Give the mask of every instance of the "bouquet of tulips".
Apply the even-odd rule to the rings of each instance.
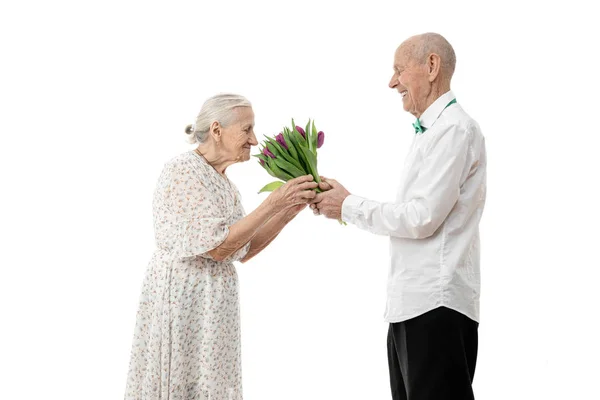
[[[272,176],[280,180],[268,184],[262,188],[259,192],[270,192],[275,190],[291,179],[308,174],[312,175],[316,182],[321,182],[317,167],[317,150],[324,144],[324,133],[316,129],[314,122],[309,120],[304,130],[301,126],[296,126],[292,118],[292,128],[284,127],[283,131],[274,137],[267,137],[262,144],[261,153],[253,156],[258,158],[261,166]],[[314,190],[320,192],[319,187]]]

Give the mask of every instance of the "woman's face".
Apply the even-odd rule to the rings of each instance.
[[[233,110],[237,117],[235,121],[226,128],[222,128],[221,143],[220,149],[222,153],[221,155],[227,159],[237,162],[248,161],[250,158],[251,147],[258,144],[254,131],[254,114],[251,107],[238,107]]]

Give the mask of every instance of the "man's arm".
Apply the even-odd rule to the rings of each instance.
[[[460,193],[460,181],[468,155],[469,139],[470,132],[451,125],[445,132],[440,133],[440,138],[427,152],[417,179],[411,185],[410,190],[412,197],[409,201],[401,203],[388,202],[383,203],[348,194],[340,205],[342,221],[348,222],[373,233],[405,238],[422,239],[431,236],[441,225],[456,203]],[[318,195],[315,201],[320,211],[327,210],[327,192]],[[325,180],[336,190],[337,182]]]

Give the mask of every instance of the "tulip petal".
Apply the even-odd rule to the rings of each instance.
[[[295,124],[295,122],[293,118],[292,119],[292,125],[291,134],[295,134],[293,133],[296,132],[305,140],[305,137],[306,135],[303,129]]]
[[[316,157],[317,156],[317,152],[318,146],[317,148],[318,142],[318,137],[314,122],[314,119],[312,122],[311,134],[311,138],[313,146],[313,153]]]
[[[271,149],[268,148],[268,143],[264,148],[263,150],[263,154],[271,158],[275,158],[276,157],[271,150]]]
[[[324,138],[325,136],[323,131],[319,131],[317,135],[317,148],[321,148],[324,142]]]
[[[283,147],[287,150],[288,148],[288,146],[283,135],[283,133],[279,133],[276,137],[276,141]]]

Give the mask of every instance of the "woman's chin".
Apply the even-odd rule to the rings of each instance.
[[[249,161],[251,157],[250,154],[250,150],[248,150],[241,153],[239,160],[240,162],[244,162]]]

